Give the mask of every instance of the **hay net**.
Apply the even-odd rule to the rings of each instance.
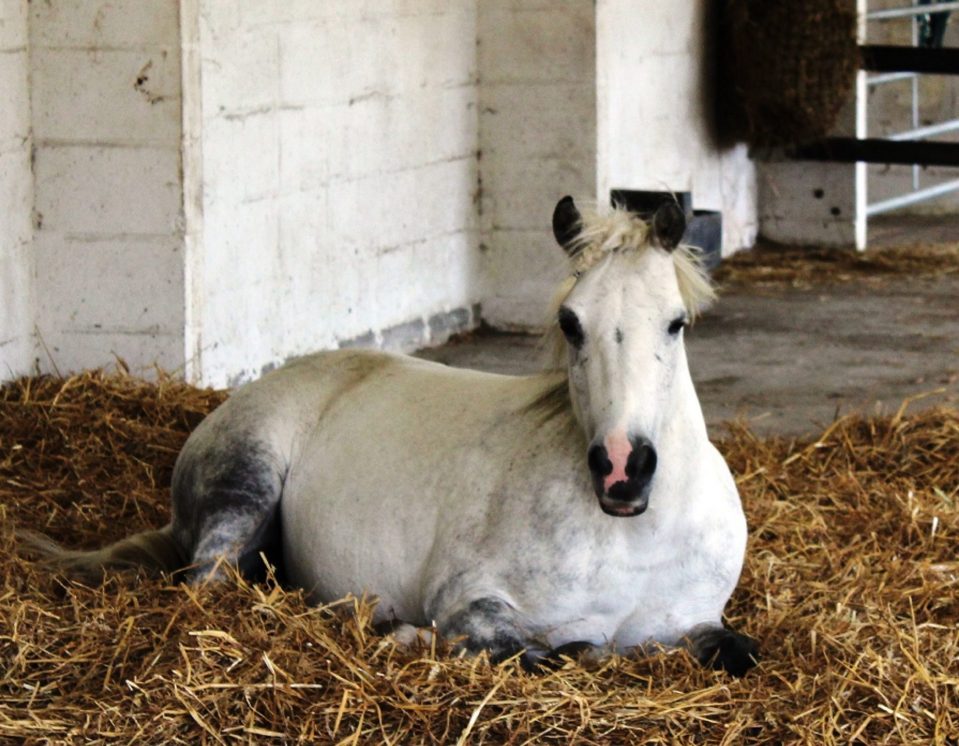
[[[720,140],[727,143],[743,141],[755,146],[781,146],[796,145],[823,137],[831,130],[842,107],[848,101],[858,63],[853,4],[848,0],[805,0],[801,2],[778,2],[767,0],[725,0],[721,12],[718,96],[718,126]]]

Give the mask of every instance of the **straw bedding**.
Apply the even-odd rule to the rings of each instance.
[[[527,675],[516,665],[490,666],[485,659],[451,659],[441,650],[402,651],[369,628],[369,606],[352,600],[324,609],[307,607],[300,594],[270,584],[191,588],[148,579],[113,579],[96,589],[57,579],[18,554],[11,532],[14,526],[43,530],[72,546],[92,546],[165,520],[171,464],[188,431],[225,396],[164,379],[153,385],[128,376],[92,372],[66,379],[25,379],[0,389],[0,538],[3,554],[0,600],[0,741],[35,742],[231,743],[306,740],[323,743],[468,743],[959,744],[959,512],[959,412],[947,409],[880,419],[845,418],[808,440],[758,439],[742,426],[731,427],[721,444],[741,487],[751,532],[746,568],[728,610],[730,624],[761,640],[765,660],[741,681],[698,667],[684,652],[582,665],[572,662],[548,675]]]
[[[861,253],[852,248],[826,248],[814,246],[786,246],[762,239],[753,250],[740,252],[722,261],[713,278],[723,285],[741,285],[752,288],[791,286],[805,288],[832,284],[853,282],[871,284],[900,280],[905,277],[924,277],[959,276],[959,242],[923,243],[902,244],[891,247],[873,249]]]

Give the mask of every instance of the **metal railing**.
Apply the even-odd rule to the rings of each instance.
[[[856,138],[862,140],[868,138],[868,93],[870,88],[909,79],[911,86],[911,128],[883,136],[887,140],[900,141],[923,139],[936,135],[959,130],[959,118],[920,127],[919,106],[919,72],[894,72],[871,75],[861,68],[856,75]],[[861,251],[867,247],[868,235],[868,217],[938,197],[959,190],[959,178],[926,187],[921,186],[921,164],[912,164],[912,191],[874,203],[868,203],[868,163],[860,161],[855,163],[855,240],[857,249]],[[959,2],[944,2],[919,5],[913,0],[913,4],[906,7],[869,11],[868,0],[857,0],[858,17],[857,34],[859,46],[867,45],[868,22],[907,19],[911,21],[913,46],[917,46],[919,40],[918,17],[959,10]]]

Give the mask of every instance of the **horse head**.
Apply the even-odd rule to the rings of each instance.
[[[684,352],[684,330],[701,306],[712,297],[712,289],[693,251],[679,244],[685,228],[685,216],[678,206],[670,202],[661,207],[648,223],[619,207],[604,214],[581,214],[569,196],[558,202],[553,215],[554,235],[569,257],[572,273],[560,293],[555,319],[564,339],[571,406],[588,442],[587,461],[596,495],[604,512],[614,516],[634,516],[646,511],[660,460],[658,449],[666,434],[692,402],[698,410]]]

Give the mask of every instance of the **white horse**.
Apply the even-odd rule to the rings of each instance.
[[[81,571],[133,563],[169,571],[189,566],[193,578],[206,578],[225,560],[250,573],[264,550],[283,563],[286,579],[322,602],[365,592],[377,595],[376,618],[434,627],[469,653],[486,649],[495,661],[521,654],[525,666],[586,647],[620,652],[651,643],[686,646],[704,663],[740,675],[756,662],[755,642],[724,627],[721,614],[741,572],[747,531],[736,486],[722,457],[709,441],[684,354],[683,330],[713,291],[690,250],[678,245],[686,220],[675,204],[660,208],[649,225],[622,209],[583,217],[568,196],[555,206],[553,232],[570,257],[571,275],[559,293],[556,317],[564,365],[529,378],[486,374],[373,351],[327,351],[298,360],[238,390],[194,431],[179,456],[172,481],[172,524],[122,540],[97,552],[54,552],[63,566]]]

